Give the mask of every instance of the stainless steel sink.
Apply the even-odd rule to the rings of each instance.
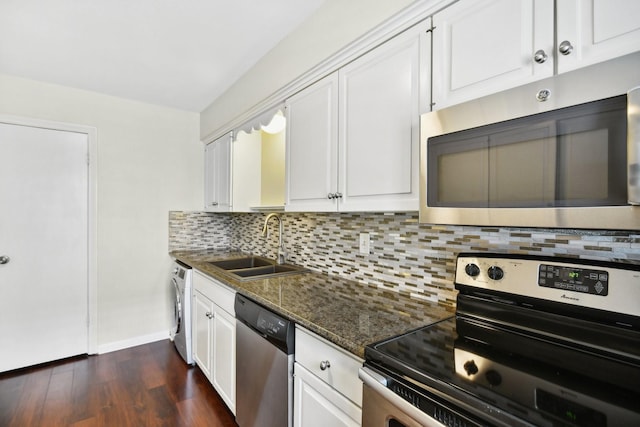
[[[208,263],[241,280],[262,279],[303,273],[309,270],[302,267],[290,264],[278,264],[273,260],[267,258],[255,256],[248,256],[246,257],[234,258],[210,262]]]
[[[250,256],[246,257],[228,259],[217,261],[209,262],[211,264],[224,270],[251,269],[249,268],[264,266],[269,266],[275,263],[268,259],[254,256]]]

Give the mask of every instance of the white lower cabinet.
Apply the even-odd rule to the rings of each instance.
[[[224,310],[220,310],[214,304],[213,335],[213,370],[212,381],[215,388],[229,407],[231,411],[235,414],[236,380],[235,382],[236,370],[235,366],[236,354],[235,346],[236,340],[235,318]]]
[[[362,365],[363,361],[303,328],[296,327],[296,349],[294,369],[294,427],[352,427],[361,425],[362,384],[358,377],[358,370]]]
[[[196,271],[193,276],[194,293],[193,298],[193,350],[196,363],[207,377],[228,407],[235,415],[236,387],[235,369],[236,353],[236,336],[234,310],[234,304],[235,292],[224,285]]]
[[[295,375],[294,386],[295,391],[294,400],[294,427],[336,427],[340,426],[351,427],[361,425],[361,408],[356,405],[320,379],[312,374],[298,363],[294,364]]]
[[[198,291],[194,291],[193,300],[193,336],[193,356],[196,363],[207,377],[211,378],[211,370],[212,354],[213,322],[211,321],[214,311],[212,302]]]

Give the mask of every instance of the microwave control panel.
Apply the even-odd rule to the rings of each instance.
[[[540,264],[538,272],[538,286],[547,287],[582,293],[585,293],[602,296],[607,296],[609,287],[609,276],[608,271],[561,266],[546,264]]]

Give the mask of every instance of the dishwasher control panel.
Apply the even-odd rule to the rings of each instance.
[[[286,337],[288,322],[282,319],[278,316],[269,312],[263,311],[259,314],[256,325],[258,329],[266,334],[275,338],[285,339]]]
[[[240,294],[236,294],[234,307],[237,320],[253,330],[257,334],[263,337],[282,350],[287,354],[293,354],[294,350],[294,322],[275,313],[266,307]]]

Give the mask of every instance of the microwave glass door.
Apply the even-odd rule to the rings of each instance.
[[[626,95],[598,101],[429,138],[427,145],[427,205],[433,207],[511,208],[540,207],[616,206],[627,204],[626,137]]]

